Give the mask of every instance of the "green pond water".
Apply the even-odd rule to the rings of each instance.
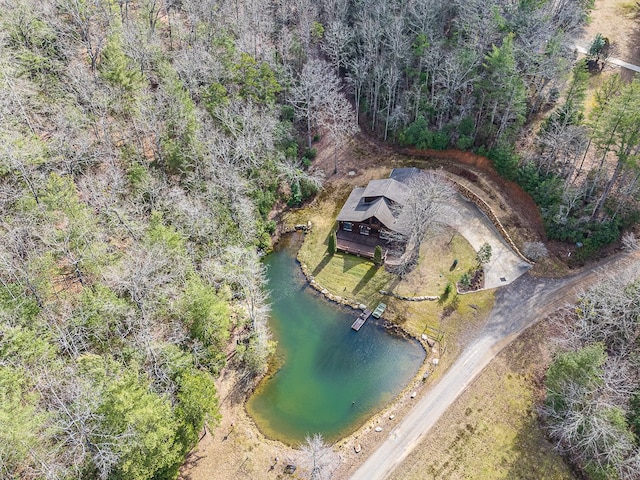
[[[373,414],[388,404],[416,374],[424,359],[426,353],[417,341],[404,339],[387,331],[371,317],[358,333],[349,328],[359,313],[327,301],[309,287],[294,256],[301,241],[298,233],[284,237],[273,253],[265,257],[271,294],[272,312],[270,323],[274,338],[278,342],[277,355],[280,368],[263,382],[247,403],[247,410],[265,435],[293,445],[301,443],[307,434],[321,433],[327,441],[334,441],[352,432]]]

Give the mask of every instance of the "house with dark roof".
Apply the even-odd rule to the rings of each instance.
[[[390,178],[370,181],[366,187],[357,187],[352,191],[337,217],[338,229],[336,233],[338,250],[372,258],[377,245],[382,246],[384,253],[390,247],[391,237],[390,233],[397,232],[401,233],[402,227],[397,223],[396,214],[400,207],[404,205],[409,195],[409,188],[406,183],[409,178],[419,170],[413,168],[393,169]]]

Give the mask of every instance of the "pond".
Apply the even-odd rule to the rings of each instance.
[[[265,435],[295,446],[301,443],[307,434],[321,433],[327,441],[332,442],[353,432],[373,414],[388,405],[417,373],[425,357],[425,351],[417,341],[406,339],[386,331],[380,322],[370,318],[358,333],[349,328],[359,312],[329,302],[309,286],[295,258],[301,239],[300,234],[290,234],[281,240],[273,253],[265,258],[272,305],[270,325],[274,338],[278,343],[276,356],[279,367],[276,372],[265,379],[247,403],[247,410]]]

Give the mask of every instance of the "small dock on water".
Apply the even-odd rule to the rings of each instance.
[[[360,329],[371,315],[372,313],[369,309],[365,309],[359,316],[352,325],[351,328],[356,331],[356,332],[360,330]]]

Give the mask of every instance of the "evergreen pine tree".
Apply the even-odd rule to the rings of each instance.
[[[382,256],[382,249],[380,245],[376,245],[374,252],[374,256],[373,260],[376,265],[382,265],[383,261]]]
[[[332,232],[329,238],[328,247],[328,252],[331,256],[332,255],[336,253],[337,246],[337,242],[336,233]]]

